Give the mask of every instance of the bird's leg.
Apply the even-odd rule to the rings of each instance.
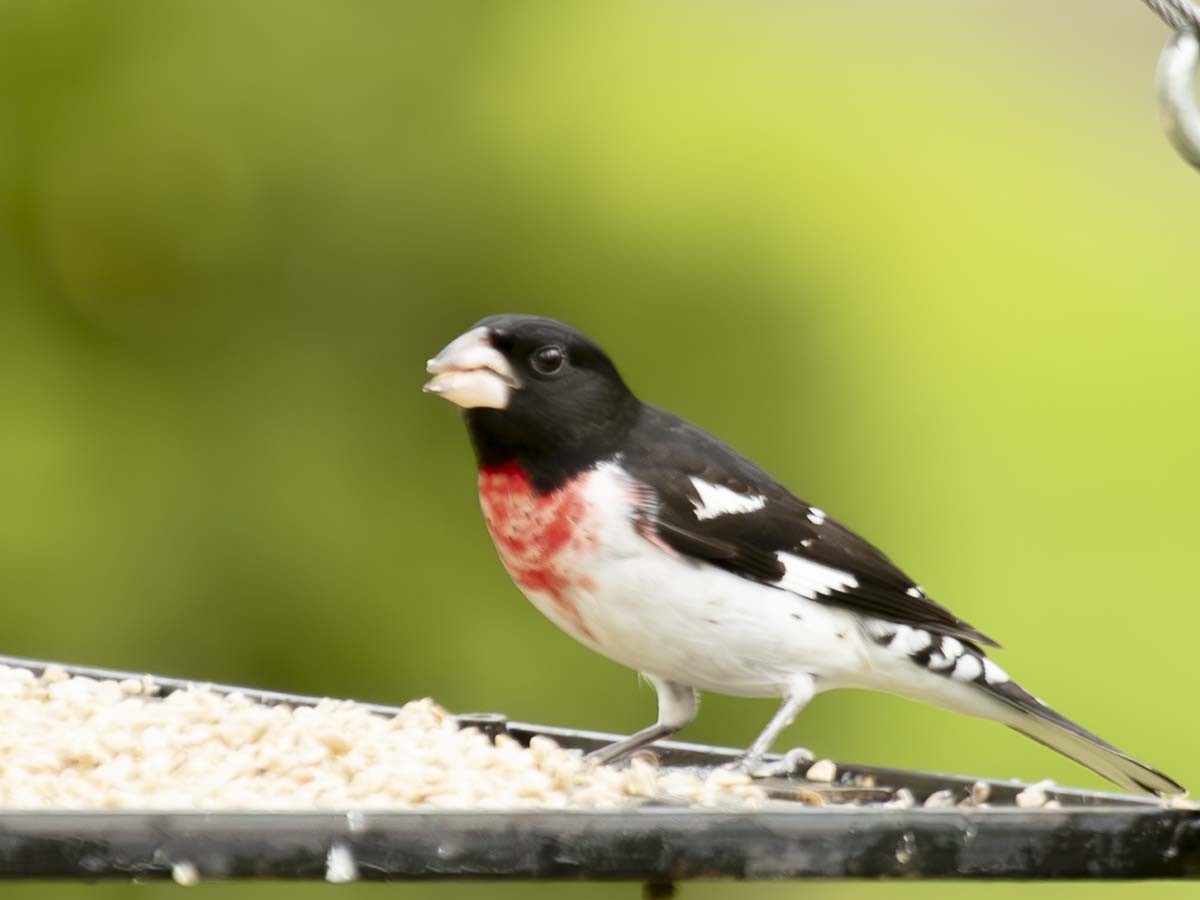
[[[586,759],[606,764],[617,761],[656,741],[676,733],[694,720],[698,711],[698,696],[693,688],[650,675],[644,675],[656,690],[658,701],[658,718],[656,723],[640,730],[626,738],[603,747],[588,754]]]
[[[789,687],[789,692],[778,710],[746,752],[733,766],[737,770],[762,777],[791,774],[804,761],[811,761],[813,755],[802,747],[789,751],[779,763],[764,766],[762,761],[782,730],[790,725],[815,694],[815,679],[808,674],[793,680]]]

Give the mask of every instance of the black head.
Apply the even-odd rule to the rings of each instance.
[[[462,407],[480,465],[491,466],[518,461],[540,489],[547,489],[614,453],[633,422],[640,406],[603,350],[583,334],[561,322],[543,317],[507,314],[488,317],[453,341],[427,365],[434,377],[425,387]]]

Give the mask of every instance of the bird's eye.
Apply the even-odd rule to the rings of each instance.
[[[562,348],[556,345],[548,345],[540,348],[533,353],[530,358],[530,363],[534,371],[542,375],[549,376],[557,374],[562,370],[565,362],[565,355]]]

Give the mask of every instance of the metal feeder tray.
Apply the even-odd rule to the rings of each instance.
[[[323,880],[347,869],[362,880],[472,879],[631,880],[664,887],[683,879],[913,878],[966,879],[1179,879],[1200,877],[1200,810],[1171,806],[1150,798],[1065,788],[1045,790],[1060,808],[1019,809],[1013,799],[1027,784],[841,763],[835,784],[815,784],[796,778],[763,779],[770,798],[761,809],[729,811],[654,804],[624,810],[211,812],[111,811],[0,811],[0,878],[176,880],[254,878]],[[466,714],[456,719],[492,734],[506,733],[524,744],[540,733],[565,746],[588,750],[616,739],[616,735],[513,722],[498,714]],[[682,742],[661,742],[654,747],[662,765],[705,770],[729,762],[739,751]],[[54,665],[75,676],[118,680],[143,677],[139,673],[0,656],[0,664],[41,672]],[[920,804],[934,792],[948,790],[962,800],[980,780],[991,788],[987,806],[926,808]],[[320,698],[226,685],[209,685],[218,693],[238,692],[265,704],[314,705]],[[196,682],[153,675],[161,697]],[[905,787],[917,804],[906,808],[882,805]],[[397,707],[368,703],[362,706],[381,715],[395,715]],[[809,805],[814,793],[827,804]]]

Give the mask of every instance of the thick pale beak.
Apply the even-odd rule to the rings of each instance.
[[[459,336],[427,363],[427,371],[434,376],[423,388],[424,392],[436,394],[464,408],[485,407],[499,409],[506,409],[512,391],[521,387],[510,364],[503,354],[491,346],[486,327],[478,327]]]

